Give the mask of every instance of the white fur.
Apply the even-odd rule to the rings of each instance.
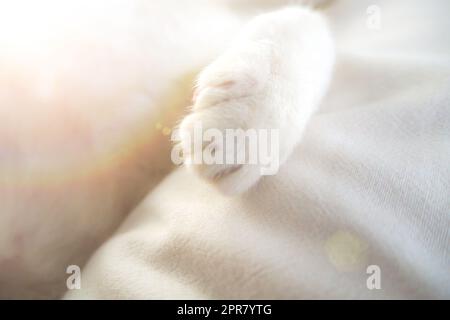
[[[194,125],[198,122],[202,123],[204,129],[215,128],[222,130],[229,129],[280,129],[280,164],[285,161],[300,138],[310,117],[317,108],[330,80],[334,57],[333,42],[325,22],[319,13],[300,7],[291,7],[256,17],[246,26],[241,35],[230,48],[204,70],[199,76],[195,102],[192,113],[183,120],[180,127],[181,137],[194,136]],[[233,194],[243,192],[256,183],[261,176],[258,166],[246,164],[240,166],[220,164],[190,164],[189,166],[203,177],[215,183],[224,193]],[[192,143],[181,142],[190,158],[196,156],[190,152]]]

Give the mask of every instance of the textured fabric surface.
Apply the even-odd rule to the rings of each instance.
[[[123,224],[116,234],[97,251],[82,272],[82,289],[69,291],[65,298],[406,298],[450,298],[450,252],[450,44],[448,40],[450,3],[446,1],[375,1],[381,11],[381,30],[366,27],[368,1],[339,1],[327,10],[336,38],[338,50],[337,63],[332,85],[319,113],[312,118],[302,141],[277,176],[265,177],[250,193],[237,197],[226,197],[182,168],[169,175],[144,201]],[[378,265],[381,271],[381,290],[369,290],[366,285],[368,265]]]

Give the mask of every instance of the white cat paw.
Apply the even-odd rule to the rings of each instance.
[[[275,174],[279,167],[288,157],[300,140],[310,118],[315,111],[328,86],[334,61],[333,43],[325,22],[320,15],[308,9],[296,8],[288,8],[257,17],[249,23],[242,37],[226,52],[210,65],[200,74],[192,112],[182,121],[179,132],[186,166],[203,178],[213,183],[226,193],[233,194],[245,191],[255,184],[261,176]],[[230,140],[227,132],[239,130],[244,133],[245,141],[256,140],[256,143],[227,144]],[[223,162],[209,161],[222,158]]]
[[[264,126],[264,106],[267,102],[267,83],[270,76],[270,65],[267,61],[268,48],[254,46],[235,51],[231,51],[222,56],[200,74],[193,100],[194,104],[191,113],[181,121],[179,129],[180,141],[184,156],[186,166],[201,177],[214,184],[224,193],[232,195],[244,192],[257,182],[261,175],[260,164],[253,159],[259,155],[249,154],[258,151],[251,148],[250,143],[258,143],[258,141],[250,142],[248,137],[244,144],[239,144],[237,137],[235,141],[232,134],[247,133],[251,130],[255,130]],[[264,51],[254,52],[259,49]]]

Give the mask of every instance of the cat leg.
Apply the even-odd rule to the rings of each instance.
[[[245,164],[232,162],[216,163],[193,161],[202,158],[198,153],[212,148],[212,154],[228,154],[226,143],[215,143],[211,139],[207,141],[201,136],[195,135],[195,128],[201,127],[204,133],[207,129],[214,129],[225,134],[227,129],[257,130],[265,130],[269,132],[278,131],[278,163],[282,165],[300,139],[309,119],[316,109],[327,88],[331,77],[335,54],[332,38],[323,17],[317,12],[301,7],[290,7],[258,16],[248,23],[231,47],[201,72],[198,79],[192,112],[184,118],[179,127],[180,143],[184,153],[186,166],[221,189],[225,194],[237,194],[245,191],[255,184],[263,174],[262,163],[251,163]],[[248,146],[240,149],[247,155],[251,151]],[[193,147],[197,143],[201,148]]]

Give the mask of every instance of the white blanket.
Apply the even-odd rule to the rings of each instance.
[[[96,252],[82,272],[80,290],[70,290],[65,298],[137,298],[141,299],[214,298],[450,298],[450,44],[448,40],[450,1],[339,1],[327,10],[338,46],[338,59],[332,87],[319,112],[312,120],[301,143],[276,176],[265,177],[250,193],[237,197],[226,197],[182,168],[175,171],[162,182],[127,219],[113,237]],[[374,10],[381,9],[380,29],[371,19]]]

